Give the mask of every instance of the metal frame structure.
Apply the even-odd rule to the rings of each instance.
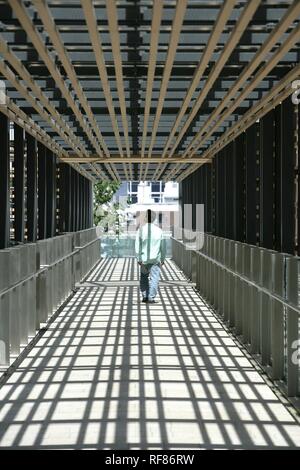
[[[296,132],[298,128],[298,105],[294,105],[289,98],[271,110],[259,121],[254,123],[215,154],[211,165],[205,164],[181,181],[182,191],[181,204],[205,203],[205,231],[217,236],[239,241],[290,254],[299,253],[297,228],[296,223],[298,219],[298,207],[296,195],[297,187],[297,168],[298,140]],[[201,188],[205,188],[208,173],[210,189],[203,193]]]
[[[4,173],[0,178],[3,205],[0,244],[7,246],[10,231],[16,242],[54,236],[60,230],[77,230],[91,224],[91,182],[99,179],[122,180],[176,180],[182,183],[182,202],[204,202],[206,230],[217,235],[292,253],[298,250],[298,174],[299,118],[298,107],[291,102],[292,83],[299,78],[300,5],[298,0],[230,0],[226,1],[120,0],[31,0],[0,0],[0,73],[6,87],[6,103],[1,108],[1,134],[5,143],[8,120],[15,123],[15,150],[12,158],[4,145],[1,157]],[[7,162],[13,158],[13,228],[7,221],[10,203]],[[37,189],[38,198],[26,190],[25,173],[28,183]],[[28,202],[25,212],[24,195]]]
[[[212,159],[228,132],[241,125],[246,114],[260,106],[260,114],[267,114],[269,104],[264,101],[267,94],[274,90],[273,100],[280,100],[282,91],[275,87],[286,78],[286,92],[292,93],[291,82],[300,76],[296,65],[299,59],[299,27],[300,5],[298,0],[251,0],[182,1],[164,0],[90,0],[86,1],[40,0],[0,0],[0,54],[4,60],[0,65],[0,72],[5,83],[11,106],[9,112],[26,122],[27,131],[37,132],[64,161],[75,154],[78,159],[76,169],[95,179],[137,180],[141,178],[152,180],[183,179],[201,164],[200,159],[208,156]],[[97,160],[91,160],[91,155],[96,155]]]

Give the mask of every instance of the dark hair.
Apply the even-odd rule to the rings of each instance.
[[[150,210],[151,209],[147,209],[146,218],[148,223],[153,223],[156,218],[156,214],[155,212]]]

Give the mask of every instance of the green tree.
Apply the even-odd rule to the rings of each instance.
[[[111,223],[114,218],[112,212],[115,212],[114,204],[109,204],[113,196],[120,187],[120,183],[115,181],[100,181],[94,185],[94,222],[96,226],[101,225],[101,221],[111,215]]]
[[[95,205],[104,204],[110,201],[115,193],[119,188],[120,187],[120,183],[115,181],[100,181],[94,185]]]

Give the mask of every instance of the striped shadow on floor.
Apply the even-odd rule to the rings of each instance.
[[[286,449],[300,447],[300,426],[222,326],[213,313],[170,259],[163,268],[158,305],[141,304],[138,289],[138,269],[135,260],[129,259],[104,259],[79,288],[74,296],[59,314],[0,390],[0,448],[69,449]]]

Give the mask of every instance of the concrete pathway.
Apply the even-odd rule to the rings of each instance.
[[[155,305],[143,305],[139,299],[136,262],[131,259],[104,259],[21,363],[0,390],[0,447],[47,449],[211,449],[259,449],[300,447],[300,428],[292,416],[229,336],[207,306],[171,260],[164,268],[160,290],[160,303]]]

